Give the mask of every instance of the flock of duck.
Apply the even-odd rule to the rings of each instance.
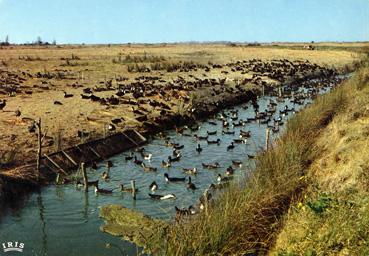
[[[106,106],[129,105],[126,109],[131,110],[135,120],[149,127],[165,123],[165,117],[171,114],[176,101],[180,100],[186,103],[190,102],[189,92],[200,90],[208,90],[212,97],[222,97],[227,94],[242,94],[247,91],[242,87],[249,83],[261,86],[269,86],[264,77],[283,83],[288,79],[295,79],[302,75],[319,71],[324,75],[329,76],[334,72],[331,70],[306,61],[291,61],[284,59],[267,61],[263,61],[259,59],[253,59],[223,64],[210,64],[203,67],[192,65],[185,69],[176,71],[181,72],[189,72],[202,70],[205,72],[196,76],[190,73],[187,78],[179,74],[170,81],[166,81],[165,73],[161,72],[153,76],[143,75],[134,78],[130,83],[128,78],[119,76],[115,78],[117,84],[113,86],[113,79],[106,81],[101,81],[100,84],[94,87],[84,87],[80,96],[83,99]],[[222,69],[221,74],[225,74],[226,78],[228,73],[236,72],[240,72],[241,74],[252,73],[252,78],[244,78],[237,83],[236,87],[228,86],[229,79],[225,78],[209,78],[207,74],[212,69],[217,70]],[[108,131],[115,131],[118,125],[123,124],[126,118],[120,117],[114,117],[108,125]],[[107,97],[103,97],[97,94],[103,91],[115,91],[115,93]],[[74,95],[64,91],[64,98],[72,98]],[[203,106],[195,106],[192,113],[197,110],[205,108]],[[63,105],[63,101],[55,100],[54,105]],[[160,113],[153,120],[151,117],[154,112]]]
[[[123,192],[138,193],[145,189],[148,198],[155,200],[177,199],[176,195],[170,191],[165,191],[161,189],[162,184],[176,184],[190,191],[200,189],[196,182],[199,175],[206,170],[215,170],[214,178],[210,180],[205,193],[199,198],[197,204],[192,204],[187,208],[180,208],[175,206],[177,217],[194,214],[205,208],[207,204],[212,203],[214,192],[227,186],[241,166],[246,158],[252,159],[256,156],[245,150],[241,159],[232,159],[232,151],[240,151],[240,147],[250,146],[249,140],[253,140],[254,133],[248,128],[255,123],[262,130],[268,128],[274,133],[278,133],[289,115],[297,112],[300,107],[316,97],[320,92],[326,90],[322,85],[323,80],[315,80],[300,84],[304,90],[298,90],[292,87],[286,87],[281,96],[264,98],[263,104],[256,100],[243,105],[239,108],[232,108],[224,110],[200,124],[195,124],[175,128],[175,136],[169,136],[162,132],[157,135],[157,139],[161,141],[163,147],[170,149],[171,154],[159,160],[161,164],[153,167],[151,159],[159,157],[156,152],[150,152],[144,147],[138,148],[124,156],[124,161],[132,164],[144,172],[156,173],[162,172],[161,181],[156,178],[145,188],[140,187],[134,191],[132,187],[121,184],[112,189],[101,188],[98,180],[90,181],[88,185],[93,186],[96,194],[112,194],[118,191]],[[224,157],[230,164],[223,166],[218,162],[202,162],[201,167],[197,166],[181,168],[176,163],[183,161],[184,156],[183,152],[189,153],[200,158],[204,151],[211,150],[211,146],[224,149]],[[110,168],[114,165],[108,160],[105,170],[101,174],[101,179],[108,182],[111,178]],[[175,138],[188,138],[192,143],[184,145],[177,142]],[[99,169],[95,162],[91,169]],[[246,118],[242,111],[247,111],[248,115]],[[333,87],[335,83],[331,83],[326,87]],[[177,175],[172,174],[175,168]],[[181,169],[182,176],[177,169]],[[84,185],[79,181],[77,185]]]
[[[230,158],[232,151],[239,150],[240,145],[249,145],[248,141],[255,135],[247,128],[252,124],[258,123],[261,129],[269,128],[273,133],[278,133],[284,124],[286,116],[296,112],[307,101],[315,98],[323,84],[333,87],[340,79],[332,79],[333,71],[309,62],[281,60],[263,61],[255,59],[244,61],[239,61],[223,65],[213,64],[205,68],[201,78],[190,74],[185,78],[179,75],[171,81],[165,81],[163,72],[156,76],[142,76],[136,77],[134,82],[129,83],[125,77],[116,77],[117,87],[113,86],[112,80],[102,82],[103,86],[84,87],[80,96],[83,100],[88,100],[108,106],[124,104],[129,105],[137,121],[143,123],[147,123],[152,120],[147,116],[154,111],[158,111],[160,115],[154,118],[154,122],[160,123],[160,119],[172,111],[173,98],[176,102],[181,99],[185,104],[190,102],[189,92],[202,88],[207,90],[212,97],[221,96],[226,93],[234,95],[246,92],[242,86],[251,83],[262,86],[267,85],[263,76],[284,83],[288,79],[297,78],[306,73],[323,72],[322,79],[310,80],[284,86],[283,91],[271,90],[271,96],[266,105],[261,106],[256,98],[241,108],[224,110],[204,122],[208,128],[204,131],[203,125],[194,124],[175,128],[176,136],[187,137],[193,141],[193,146],[180,144],[164,133],[158,133],[164,146],[171,149],[171,154],[162,159],[160,166],[152,166],[151,161],[155,154],[144,148],[139,148],[125,156],[125,161],[132,163],[142,171],[155,173],[163,171],[162,182],[178,184],[192,191],[198,190],[197,177],[203,172],[198,169],[209,170],[223,170],[216,173],[214,178],[196,204],[184,209],[175,207],[177,215],[191,215],[203,209],[207,204],[211,203],[213,191],[226,187],[240,168],[245,158],[254,159],[253,153],[245,153],[241,159],[230,159],[228,166],[223,166],[218,162],[202,162],[200,166],[181,168],[182,175],[176,177],[171,170],[177,168],[175,163],[184,161],[183,151],[194,151],[196,155],[200,156],[211,147],[217,147],[224,145],[224,158]],[[208,78],[207,73],[211,69],[222,69],[221,73],[226,75],[231,72],[252,73],[252,78],[245,78],[238,82],[235,87],[227,86],[227,78]],[[158,200],[177,199],[176,195],[169,191],[160,193],[161,182],[154,179],[146,189],[148,198]],[[117,191],[133,193],[139,190],[122,184],[113,189],[102,188],[99,179],[87,182],[89,186],[93,186],[96,194],[112,194]],[[112,162],[108,161],[105,169],[101,174],[102,181],[110,181]],[[108,127],[109,131],[115,131],[117,126],[125,121],[123,117],[114,117]],[[101,91],[115,91],[114,95],[104,98],[95,94]],[[246,117],[239,117],[242,110],[248,111],[253,114]],[[63,90],[63,97],[67,99],[76,96]],[[89,136],[87,131],[78,131],[78,137]],[[194,66],[180,72],[197,71],[198,67]],[[6,100],[1,100],[0,105],[0,111],[6,106]],[[62,100],[54,100],[54,105],[63,105]],[[98,165],[94,162],[92,169],[99,170]],[[203,109],[204,105],[195,105],[196,109]],[[34,132],[34,127],[30,126],[29,130]],[[79,181],[78,186],[84,185]],[[68,183],[66,177],[63,182]]]

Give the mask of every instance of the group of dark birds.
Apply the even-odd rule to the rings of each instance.
[[[295,106],[305,104],[307,100],[313,99],[318,95],[321,90],[326,90],[322,86],[326,80],[315,80],[310,82],[302,83],[303,90],[299,90],[292,85],[283,89],[283,94],[269,99],[266,108],[262,109],[257,100],[253,100],[251,104],[243,105],[242,110],[252,109],[253,116],[243,119],[239,117],[241,109],[231,108],[227,110],[222,111],[207,121],[208,127],[214,127],[214,129],[209,129],[199,134],[202,127],[198,124],[189,125],[175,128],[177,136],[184,136],[191,137],[196,146],[193,148],[200,156],[207,148],[203,145],[215,146],[223,144],[222,139],[215,136],[228,136],[228,142],[230,135],[234,139],[226,146],[225,153],[234,150],[238,144],[246,144],[248,139],[252,136],[251,131],[243,129],[249,124],[254,123],[263,124],[276,134],[285,121],[285,116],[297,112]],[[161,167],[150,166],[149,164],[155,152],[149,152],[143,147],[137,148],[129,154],[124,156],[126,162],[130,161],[141,169],[146,172],[157,172],[163,168],[168,169],[163,175],[163,181],[167,183],[183,183],[190,192],[199,188],[193,181],[200,172],[196,167],[181,169],[184,175],[180,176],[174,176],[169,173],[173,163],[178,162],[182,160],[182,151],[186,146],[175,142],[175,141],[162,132],[157,135],[163,141],[165,146],[171,148],[172,154],[165,159],[161,159]],[[175,207],[177,217],[185,215],[193,215],[213,201],[212,191],[224,188],[228,185],[236,170],[242,166],[242,161],[233,159],[228,167],[224,167],[225,169],[224,174],[216,173],[215,181],[209,185],[204,195],[200,197],[198,203],[187,208],[181,208]],[[153,181],[147,189],[149,198],[156,200],[177,199],[176,195],[172,193],[157,193],[160,183]],[[96,193],[107,194],[111,194],[115,189],[108,190],[99,187],[98,181],[94,181],[88,184],[93,185]],[[202,168],[210,170],[222,168],[218,162],[202,163]],[[110,180],[109,170],[113,163],[107,164],[107,170],[103,172],[101,176],[103,180]],[[133,188],[126,185],[120,184],[118,189],[123,192],[128,192],[133,193]],[[254,155],[248,154],[244,156],[253,159]],[[97,168],[96,164],[91,167]],[[221,126],[221,131],[217,128]],[[138,192],[137,188],[134,192]]]
[[[221,97],[227,94],[245,94],[246,90],[242,87],[249,83],[267,87],[270,86],[262,77],[266,77],[282,83],[289,79],[294,79],[302,76],[306,73],[320,71],[323,75],[330,76],[335,72],[332,70],[307,61],[291,61],[284,59],[265,61],[258,59],[252,59],[224,64],[192,65],[188,65],[185,69],[173,70],[167,72],[172,72],[176,71],[185,73],[203,70],[202,78],[194,76],[192,73],[185,77],[178,75],[169,81],[164,77],[164,73],[160,72],[155,75],[143,75],[136,77],[133,81],[121,76],[115,78],[116,84],[113,83],[113,79],[102,81],[96,86],[82,88],[81,98],[107,106],[122,105],[129,105],[128,109],[132,111],[135,120],[149,129],[155,127],[165,125],[167,115],[173,115],[175,103],[173,102],[180,100],[186,103],[190,103],[190,96],[191,92],[201,90],[207,92],[212,96],[216,96]],[[252,78],[244,78],[238,81],[236,86],[229,86],[229,81],[225,78],[208,78],[206,74],[212,69],[221,69],[224,74],[235,72],[241,72],[241,74],[252,73]],[[113,118],[108,126],[108,131],[115,131],[117,127],[124,119],[120,117],[118,118]],[[204,106],[195,104],[189,114],[195,114],[205,107]],[[103,97],[97,94],[103,91],[111,91],[114,93],[107,97]],[[66,99],[76,96],[64,91],[63,95]],[[54,105],[63,105],[63,101],[55,100]],[[152,118],[153,112],[158,112],[159,116]]]
[[[202,128],[198,124],[174,128],[179,136],[189,136],[196,140],[194,149],[200,156],[207,149],[205,145],[212,146],[220,146],[223,142],[219,136],[235,136],[231,142],[226,146],[225,153],[235,150],[238,144],[246,144],[252,133],[244,128],[251,123],[263,124],[274,133],[279,132],[284,123],[284,117],[296,111],[294,106],[304,104],[306,99],[314,99],[324,84],[335,85],[332,81],[333,70],[305,61],[290,61],[285,59],[266,61],[254,59],[223,64],[210,64],[201,66],[193,65],[174,71],[186,73],[199,70],[203,71],[201,78],[190,74],[185,79],[181,74],[167,82],[161,72],[155,76],[140,76],[135,78],[133,82],[128,82],[127,78],[116,78],[116,86],[113,86],[112,80],[101,82],[99,86],[83,88],[79,96],[84,100],[88,100],[106,106],[128,104],[136,120],[148,125],[152,122],[160,123],[165,115],[173,111],[173,100],[191,103],[190,93],[199,89],[206,90],[211,98],[225,94],[237,94],[247,92],[242,86],[249,83],[269,87],[262,77],[267,77],[283,84],[287,79],[296,80],[310,72],[311,73],[318,71],[322,72],[322,79],[296,82],[283,87],[283,92],[272,88],[269,93],[276,98],[269,100],[267,107],[261,110],[257,98],[252,99],[251,105],[243,105],[244,110],[252,106],[254,115],[243,119],[239,117],[239,110],[232,108],[226,111],[222,111],[207,122],[213,129],[206,130],[206,134],[191,134],[197,132]],[[163,174],[163,180],[168,183],[185,183],[186,188],[191,191],[199,189],[193,180],[200,172],[196,167],[182,168],[183,176],[177,177],[171,175],[169,171],[173,163],[182,161],[182,151],[185,146],[177,143],[163,133],[159,134],[166,146],[172,148],[172,154],[161,161],[161,167],[169,170]],[[242,161],[231,159],[231,164],[224,169],[224,174],[216,173],[216,181],[210,184],[206,192],[199,200],[197,207],[192,206],[182,209],[174,207],[178,216],[195,214],[199,209],[203,209],[212,199],[211,191],[224,188],[232,178],[236,169],[242,167]],[[158,172],[160,167],[149,166],[154,153],[147,152],[144,148],[138,148],[135,153],[125,156],[125,161],[131,161],[145,172]],[[240,72],[241,74],[252,73],[252,78],[244,78],[238,81],[235,86],[228,86],[227,78],[208,78],[207,73],[212,69],[222,69],[221,73],[226,75],[233,72]],[[106,189],[99,187],[99,180],[88,181],[88,186],[94,186],[95,192],[102,194],[111,194],[117,189],[123,192],[138,192],[138,190],[123,184],[115,189]],[[156,200],[177,199],[173,193],[163,194],[157,194],[160,183],[153,181],[147,189],[149,198]],[[123,117],[114,117],[108,126],[108,130],[112,132],[116,130],[116,126],[126,121]],[[101,178],[106,181],[110,179],[110,170],[113,162],[107,161],[106,170],[101,174]],[[211,170],[222,168],[218,162],[202,163],[202,168]],[[113,95],[106,97],[98,96],[97,93],[102,91],[114,91]],[[78,131],[77,136],[81,138],[89,136],[89,131]],[[161,114],[152,121],[149,116],[154,110]],[[64,99],[72,98],[76,96],[63,90]],[[7,100],[0,100],[0,111],[6,107]],[[205,106],[200,104],[195,106],[191,111],[199,110]],[[62,100],[55,100],[53,105],[63,105]],[[29,132],[34,132],[36,128],[34,123],[29,128]],[[248,159],[252,159],[256,156],[247,154]],[[92,169],[97,169],[97,164],[93,163]],[[285,106],[281,109],[276,107],[281,104]],[[38,74],[36,78],[45,78]],[[220,125],[222,130],[215,128]],[[76,185],[83,185],[81,181]],[[15,86],[15,90],[20,83]]]

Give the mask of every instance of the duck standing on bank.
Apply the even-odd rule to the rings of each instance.
[[[6,102],[6,99],[5,99],[1,101],[0,102],[0,110],[3,111],[5,111],[3,109],[5,108],[7,100]]]

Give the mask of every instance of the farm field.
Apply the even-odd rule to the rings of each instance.
[[[0,155],[3,168],[10,168],[35,160],[36,153],[37,137],[35,133],[30,133],[29,128],[34,120],[42,119],[43,130],[46,134],[43,149],[46,154],[129,127],[145,130],[143,121],[169,114],[186,114],[195,101],[209,100],[208,91],[215,98],[223,93],[236,93],[240,90],[261,89],[262,85],[273,87],[320,70],[335,68],[339,70],[348,69],[352,63],[361,59],[364,54],[359,50],[369,46],[367,43],[323,44],[315,44],[319,47],[329,47],[325,50],[303,50],[303,44],[264,45],[257,47],[242,45],[215,44],[100,45],[16,46],[1,47],[0,52],[0,100],[6,100],[6,105],[0,115]],[[91,95],[98,97],[95,101],[91,99]]]

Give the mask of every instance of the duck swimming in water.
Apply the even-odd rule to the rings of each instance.
[[[243,138],[241,139],[234,139],[233,142],[239,144],[246,144],[247,142],[247,138]]]
[[[143,162],[140,160],[139,161],[135,155],[134,157],[134,161],[133,162],[138,165],[142,165]]]
[[[153,194],[149,193],[148,195],[153,199],[158,200],[174,199],[176,199],[176,196],[173,194],[161,195]]]
[[[208,138],[208,136],[200,136],[196,134],[193,136],[198,140],[207,140]]]
[[[175,151],[176,150],[179,150],[184,148],[184,145],[178,145],[174,146]]]
[[[227,148],[227,151],[231,150],[235,148],[234,143],[235,142],[231,142],[231,146],[230,144]]]
[[[219,145],[221,142],[222,141],[218,138],[217,140],[207,140],[207,143],[210,144],[215,144]]]
[[[196,150],[199,154],[202,150],[203,150],[200,145],[201,144],[198,144]]]
[[[132,193],[133,192],[133,188],[129,187],[125,187],[124,184],[120,184],[120,191],[123,192],[128,192]],[[139,191],[136,187],[135,190],[135,192],[138,192]]]
[[[134,156],[133,157],[133,153],[131,151],[130,155],[125,157],[125,161],[127,161],[132,160]]]
[[[225,182],[229,182],[231,177],[224,177],[220,174],[218,174],[217,179],[218,182],[220,183]]]
[[[143,158],[146,160],[150,161],[152,157],[152,154],[144,154]]]
[[[232,166],[229,166],[226,170],[226,175],[228,176],[232,176],[234,173],[234,168],[233,170]]]
[[[104,180],[109,180],[110,178],[109,173],[109,169],[108,171],[104,171],[101,176]]]
[[[103,189],[99,188],[97,184],[94,185],[95,189],[95,193],[108,194],[112,194],[113,190]]]
[[[171,165],[170,161],[167,161],[167,162],[163,160],[162,161],[162,165],[161,163],[162,167],[168,168],[172,166]]]
[[[165,144],[167,147],[176,147],[180,145],[177,143],[169,142],[171,141],[167,140],[166,139]]]
[[[168,159],[169,163],[179,161],[181,157],[181,155],[180,155],[176,157],[171,158],[173,157],[169,156],[168,155]]]
[[[240,136],[238,137],[243,138],[247,138],[251,137],[251,132],[250,131],[246,131],[240,130]]]
[[[195,167],[191,169],[183,168],[183,172],[187,174],[194,175],[196,175],[198,172],[197,168]]]
[[[242,165],[242,161],[232,160],[232,164],[237,167],[241,167]]]
[[[181,156],[181,152],[179,150],[175,149],[174,149],[172,153],[172,155],[175,157],[177,157]]]
[[[192,183],[191,178],[190,176],[189,179],[189,180],[187,184],[187,188],[192,190],[196,190],[197,189],[194,183]]]
[[[164,175],[166,182],[183,182],[185,181],[185,177],[181,178],[183,177],[180,178],[176,177],[169,177],[168,173],[164,173]]]
[[[149,166],[146,166],[145,163],[142,163],[142,168],[143,166],[144,171],[149,172],[156,172],[157,170],[157,168]]]
[[[149,187],[151,191],[156,191],[158,188],[158,186],[156,182],[154,180],[150,185]]]
[[[88,186],[93,186],[98,185],[99,180],[94,180],[96,181],[88,181]],[[84,183],[80,182],[82,181],[77,181],[76,184],[78,187],[84,186]]]
[[[217,162],[213,163],[215,164],[210,163],[208,164],[202,163],[203,168],[210,169],[215,169],[220,167],[220,164]]]
[[[235,133],[235,131],[222,131],[222,135],[234,135]]]
[[[210,135],[216,135],[217,133],[217,131],[207,131],[207,134]]]

